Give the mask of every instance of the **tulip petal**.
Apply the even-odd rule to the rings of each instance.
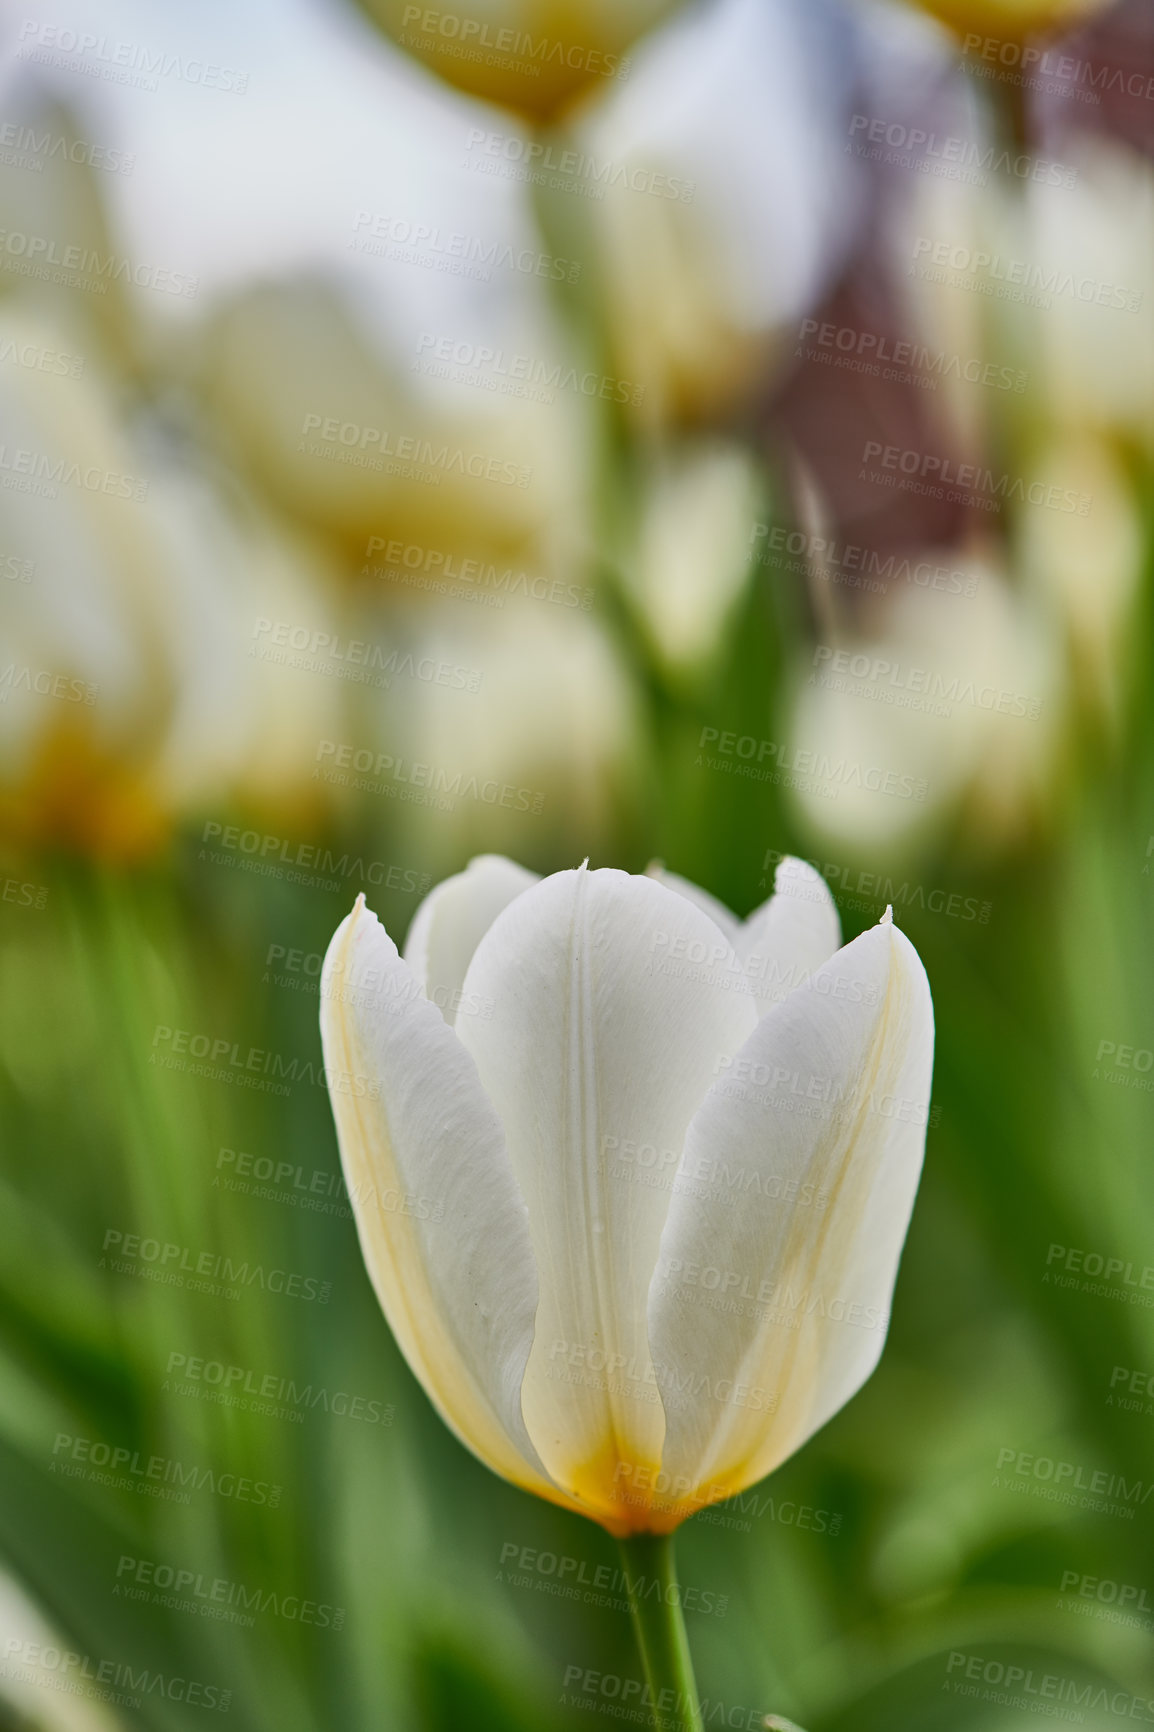
[[[796,857],[786,856],[776,866],[773,895],[747,917],[735,946],[746,971],[761,1016],[814,973],[841,946],[841,929],[837,907],[823,877],[812,867]]]
[[[752,1034],[757,1018],[736,957],[713,922],[690,901],[646,877],[584,868],[550,876],[509,904],[477,948],[464,988],[495,1001],[492,1021],[471,1017],[457,1030],[505,1127],[513,1169],[526,1200],[541,1292],[535,1335],[521,1397],[526,1425],[546,1469],[613,1532],[647,1526],[648,1495],[637,1491],[633,1470],[655,1467],[660,1458],[664,1420],[647,1341],[646,1300],[686,1130],[718,1070]]]
[[[704,910],[729,940],[743,964],[760,1016],[805,980],[841,946],[841,930],[837,907],[824,879],[812,866],[796,857],[784,856],[776,867],[773,894],[741,922],[713,895],[655,862],[647,870],[647,874]]]
[[[548,1482],[527,1435],[520,1409],[520,1391],[539,1295],[526,1214],[508,1158],[502,1128],[468,1054],[421,988],[362,897],[331,940],[321,979],[321,1026],[325,1063],[343,1165],[365,1261],[376,1294],[405,1358],[447,1424],[480,1459],[504,1477],[555,1501],[567,1502]]]
[[[670,871],[656,861],[647,866],[646,874],[676,893],[686,898],[704,911],[715,923],[734,948],[738,949],[742,923],[718,898],[686,878]]]
[[[501,855],[481,855],[471,860],[465,870],[439,883],[424,899],[413,916],[402,957],[420,983],[426,997],[439,1006],[451,1027],[456,1021],[465,974],[480,939],[507,903],[538,880],[538,875]]]
[[[670,1492],[666,1524],[759,1480],[789,1456],[851,1397],[874,1369],[884,1344],[892,1293],[922,1162],[932,1066],[933,1014],[928,984],[917,952],[888,916],[844,948],[761,1020],[724,1080],[714,1084],[688,1131],[679,1182],[666,1222],[648,1307],[652,1353],[661,1380],[667,1416],[663,1469]]]

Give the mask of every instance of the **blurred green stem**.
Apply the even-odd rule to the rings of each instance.
[[[631,1616],[651,1697],[655,1724],[660,1727],[677,1728],[677,1732],[704,1732],[676,1573],[672,1535],[640,1534],[620,1540]]]

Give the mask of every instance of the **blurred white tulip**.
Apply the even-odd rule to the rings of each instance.
[[[603,200],[589,201],[589,213],[603,251],[605,315],[619,373],[646,386],[636,415],[648,425],[679,415],[712,414],[747,392],[823,290],[852,241],[854,229],[853,165],[843,152],[841,105],[848,72],[848,40],[824,13],[789,3],[768,7],[759,0],[724,0],[675,20],[645,44],[629,85],[608,95],[577,126],[577,145],[599,164],[613,164]]]
[[[636,799],[639,714],[627,668],[595,616],[543,599],[491,610],[469,609],[458,623],[420,606],[388,609],[377,636],[404,653],[418,677],[396,676],[387,692],[365,694],[376,707],[369,737],[401,765],[386,778],[392,793],[384,819],[418,838],[420,860],[436,871],[475,851],[513,849],[531,859],[556,848],[590,847],[609,833],[624,801]],[[455,688],[419,676],[426,667],[464,668],[479,689]],[[429,767],[430,791],[427,795],[408,782],[418,764]]]
[[[31,315],[50,319],[59,334],[57,348],[92,364],[116,354],[123,360],[135,341],[124,280],[114,266],[125,257],[113,238],[105,210],[110,185],[133,170],[133,154],[112,144],[107,126],[89,124],[82,109],[71,110],[55,97],[21,61],[10,61],[0,79],[6,143],[0,158],[0,296],[10,297]]]
[[[165,714],[165,682],[155,630],[155,550],[147,504],[149,477],[119,422],[117,405],[106,384],[90,366],[80,377],[17,365],[0,368],[0,432],[4,469],[0,491],[0,541],[27,579],[5,582],[6,632],[0,691],[0,790],[7,820],[17,835],[48,835],[114,854],[152,845],[162,820],[146,787],[155,738]],[[67,345],[58,328],[10,310],[0,318],[0,351],[53,353]]]
[[[1092,509],[1085,517],[1041,511],[1023,513],[1015,541],[1016,558],[1040,603],[1055,615],[1058,631],[1064,636],[1073,685],[1089,709],[1108,724],[1120,721],[1130,651],[1134,646],[1146,546],[1133,478],[1113,448],[1099,437],[1074,432],[1064,438],[1058,435],[1046,450],[1044,468],[1057,485],[1093,499]]]
[[[986,427],[1014,416],[1018,422],[1123,434],[1150,450],[1154,445],[1154,339],[1149,324],[1154,298],[1154,171],[1147,162],[1118,142],[1084,133],[1063,143],[1060,163],[1036,153],[1048,173],[1012,181],[990,174],[986,185],[920,175],[894,226],[892,249],[903,262],[907,303],[920,338],[960,362],[941,396],[963,441],[970,449]],[[990,364],[989,384],[965,379],[962,366],[973,357]]]
[[[184,466],[161,470],[152,489],[161,578],[157,597],[158,627],[171,693],[167,722],[150,776],[159,803],[181,815],[234,805],[246,813],[286,821],[310,819],[328,804],[312,778],[317,742],[340,728],[347,696],[338,676],[314,671],[313,657],[276,638],[336,643],[340,636],[331,596],[337,580],[318,553],[249,503],[230,497]]]
[[[234,442],[282,510],[341,539],[354,557],[363,556],[370,536],[383,535],[476,558],[489,553],[524,553],[539,566],[578,538],[585,463],[582,435],[584,403],[570,392],[551,404],[481,392],[458,392],[451,402],[407,381],[413,364],[358,307],[362,296],[329,283],[296,281],[247,291],[220,309],[206,336],[205,382],[208,398],[220,416],[223,437]]]
[[[1020,257],[1025,238],[1043,291],[1054,282],[1048,305],[1032,314],[1043,366],[1046,411],[1072,432],[1097,431],[1126,434],[1154,453],[1154,170],[1149,161],[1115,140],[1084,133],[1063,148],[1075,179],[1073,186],[1029,182],[1025,230],[1006,213],[1000,240],[1006,253]]]
[[[254,621],[265,614],[304,616],[321,627],[328,611],[314,560],[204,478],[196,480],[192,457],[167,458],[160,443],[128,430],[110,380],[90,366],[81,376],[12,365],[0,369],[0,538],[6,629],[0,672],[0,809],[12,834],[29,842],[60,842],[102,855],[132,857],[157,847],[179,816],[204,804],[258,799],[264,810],[318,801],[311,779],[314,740],[332,726],[336,694],[315,680],[275,704],[286,688],[251,654]],[[10,313],[0,317],[0,353],[53,351],[62,341],[55,326]]]
[[[746,583],[751,565],[751,540],[762,492],[757,465],[744,447],[732,442],[698,441],[658,452],[643,496],[636,557],[625,564],[625,583],[658,657],[669,671],[691,673],[711,662]]]
[[[1047,622],[1011,592],[991,561],[973,555],[966,563],[978,585],[971,596],[909,586],[884,598],[865,628],[810,649],[799,664],[788,748],[795,804],[808,830],[845,848],[883,843],[897,855],[917,850],[962,816],[969,821],[968,840],[976,852],[1004,845],[1026,833],[1049,797],[1064,709],[1064,691]],[[928,556],[932,566],[959,566],[957,553]]]
[[[1029,387],[1029,368],[1013,332],[998,329],[987,295],[957,287],[950,272],[932,261],[943,242],[958,259],[993,251],[993,231],[1001,226],[1008,189],[993,175],[983,187],[966,180],[912,172],[887,217],[887,249],[895,261],[894,284],[904,308],[901,333],[925,352],[920,372],[937,380],[926,409],[939,416],[955,448],[968,452],[980,452],[991,421]],[[985,149],[992,144],[975,104],[950,129]]]

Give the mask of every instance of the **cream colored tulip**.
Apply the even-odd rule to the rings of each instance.
[[[1064,715],[1062,679],[1055,655],[1055,633],[1046,614],[1011,591],[991,557],[941,549],[909,562],[911,571],[939,572],[955,592],[907,583],[880,601],[863,627],[809,648],[798,662],[788,748],[794,802],[809,832],[845,850],[883,845],[900,855],[920,848],[963,810],[970,816],[967,837],[978,850],[1019,839],[1047,806]]]
[[[105,196],[129,153],[103,148],[102,160],[118,165],[110,174],[95,170],[85,158],[97,153],[90,127],[61,102],[51,96],[34,70],[13,57],[6,68],[4,99],[5,147],[0,160],[0,230],[4,234],[0,261],[0,292],[17,304],[18,312],[51,323],[55,336],[54,354],[66,356],[68,365],[78,369],[125,356],[135,345],[130,309],[131,289],[116,268],[126,256],[106,217]]]
[[[712,660],[747,582],[751,566],[750,545],[763,491],[755,462],[744,447],[732,442],[702,440],[661,452],[653,465],[643,499],[636,555],[625,564],[624,582],[659,659],[673,674],[693,673]]]
[[[836,63],[816,58],[800,13],[789,6],[766,7],[755,0],[722,0],[722,4],[677,18],[646,45],[633,80],[583,117],[576,129],[576,146],[605,175],[605,198],[589,201],[589,216],[604,259],[606,321],[618,375],[645,386],[634,416],[645,426],[718,414],[752,391],[825,287],[854,229],[853,176],[839,134]]]
[[[620,1534],[670,1531],[696,1510],[742,1491],[788,1458],[858,1390],[878,1362],[922,1159],[932,1065],[933,1011],[919,957],[889,917],[839,950],[837,917],[821,877],[799,861],[784,862],[774,899],[741,929],[692,886],[583,867],[539,880],[509,860],[485,856],[434,890],[415,918],[404,958],[361,899],[331,941],[322,978],[321,1034],[340,1148],[368,1272],[402,1351],[447,1425],[493,1471]],[[757,987],[796,979],[779,1003],[758,1004]]]
[[[338,586],[332,564],[315,547],[245,498],[223,496],[203,478],[169,469],[155,477],[150,495],[159,557],[156,603],[157,625],[170,694],[166,726],[156,746],[150,781],[156,800],[175,816],[229,808],[282,825],[313,823],[330,809],[332,799],[313,778],[318,741],[338,735],[347,724],[351,693],[343,665],[299,647],[303,637],[323,645],[357,633],[343,632],[337,609]]]
[[[949,439],[951,448],[968,454],[984,449],[994,416],[1003,418],[1020,405],[1024,393],[1037,388],[1036,360],[1015,329],[1000,329],[988,296],[957,286],[952,273],[933,264],[933,250],[946,240],[959,258],[996,251],[994,234],[1011,221],[1005,213],[1009,189],[993,176],[985,187],[932,175],[913,174],[892,220],[889,247],[899,266],[894,289],[905,303],[901,318],[901,331],[926,352],[920,366],[934,388],[924,392],[928,410],[944,423],[935,438]],[[983,149],[993,142],[974,130],[974,142]],[[988,362],[995,387],[981,384]]]
[[[366,737],[399,761],[401,777],[414,775],[413,765],[426,765],[430,791],[389,780],[394,797],[382,796],[388,824],[417,858],[441,871],[474,851],[495,849],[536,857],[545,846],[578,848],[581,838],[607,837],[622,805],[636,800],[640,770],[640,711],[628,667],[597,616],[583,609],[592,592],[579,582],[541,580],[528,573],[540,596],[509,596],[504,608],[481,607],[474,596],[477,585],[457,585],[467,598],[430,605],[419,595],[402,608],[395,599],[366,626],[366,635],[400,652],[405,667],[464,669],[459,686],[399,673],[385,691],[365,693]]]
[[[123,427],[111,378],[90,363],[78,376],[16,365],[0,368],[0,441],[6,454],[0,513],[6,634],[0,670],[0,811],[10,832],[28,844],[58,843],[121,860],[156,849],[184,816],[233,808],[289,818],[315,812],[321,791],[312,779],[316,741],[335,729],[343,695],[334,681],[288,674],[253,655],[256,620],[267,617],[322,630],[330,617],[315,555],[271,526],[260,510],[214,485],[186,454],[178,468]],[[62,345],[59,328],[9,309],[0,318],[0,349],[18,354],[52,352]]]
[[[67,842],[98,853],[133,854],[154,845],[165,823],[148,789],[150,755],[166,709],[163,669],[153,658],[153,542],[147,504],[148,477],[139,452],[123,434],[107,382],[90,363],[79,376],[15,365],[0,369],[0,436],[9,464],[0,496],[0,543],[22,576],[4,583],[6,628],[0,709],[0,802],[7,827],[23,840]],[[18,354],[66,351],[69,342],[58,327],[9,305],[0,312],[0,347]]]
[[[1144,532],[1132,475],[1112,445],[1090,434],[1069,433],[1048,445],[1041,468],[1060,489],[1094,502],[1086,515],[1038,511],[1025,514],[1018,526],[1015,556],[1039,605],[1049,612],[1065,645],[1072,686],[1089,709],[1111,724],[1119,723],[1123,713],[1131,648],[1135,641],[1146,549]]]
[[[1020,258],[1025,240],[1041,289],[1057,284],[1047,295],[1049,305],[1030,314],[1040,369],[1040,394],[1046,413],[1071,433],[1122,434],[1154,452],[1154,340],[1149,327],[1154,299],[1154,171],[1146,158],[1117,141],[1085,133],[1062,152],[1076,178],[1073,185],[1028,184],[1025,223],[1006,210],[998,241],[1004,254]]]
[[[204,389],[224,428],[285,514],[340,539],[354,558],[365,559],[372,538],[470,558],[507,557],[548,564],[559,542],[571,548],[584,492],[584,401],[565,391],[552,404],[476,391],[419,390],[409,376],[416,352],[404,353],[364,312],[364,294],[300,281],[247,290],[219,312],[205,340]]]
[[[1154,344],[1148,336],[1149,309],[1154,293],[1154,171],[1137,153],[1116,141],[1084,133],[1063,145],[1051,179],[991,177],[987,186],[919,175],[894,226],[893,249],[903,262],[905,288],[915,332],[930,349],[953,361],[936,396],[951,412],[955,445],[966,452],[983,449],[998,429],[1033,425],[1043,437],[1054,424],[1069,432],[1123,436],[1149,450],[1154,446]],[[964,375],[973,360],[989,364],[988,383]],[[977,135],[981,149],[994,142]]]

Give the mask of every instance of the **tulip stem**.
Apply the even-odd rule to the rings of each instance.
[[[669,1732],[704,1732],[676,1573],[672,1535],[639,1533],[620,1540],[631,1616],[652,1701],[651,1706],[655,1725]]]

